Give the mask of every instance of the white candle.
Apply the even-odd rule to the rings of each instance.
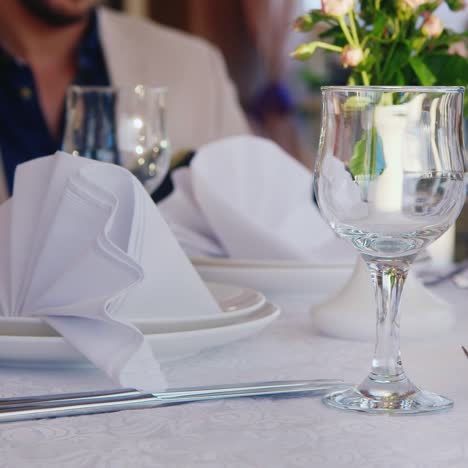
[[[378,212],[398,212],[402,209],[403,179],[403,172],[402,149],[407,116],[403,110],[407,111],[406,106],[378,106],[375,111],[375,125],[382,142],[385,163],[385,167],[382,174],[380,174],[376,182],[374,203]]]

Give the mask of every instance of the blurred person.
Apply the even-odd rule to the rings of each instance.
[[[60,148],[64,126],[64,104],[67,87],[72,84],[108,86],[131,85],[138,83],[168,87],[168,132],[173,152],[194,149],[207,142],[230,135],[248,133],[248,126],[238,103],[236,94],[226,72],[223,60],[217,50],[204,41],[143,19],[122,14],[97,5],[99,0],[0,0],[0,152],[3,164],[0,199],[5,199],[12,188],[15,165],[40,156],[51,154]]]

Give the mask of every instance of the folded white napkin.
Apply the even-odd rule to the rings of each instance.
[[[152,391],[166,387],[165,380],[142,333],[129,323],[132,317],[205,315],[219,313],[218,306],[189,262],[152,201],[140,183],[126,170],[120,167],[58,153],[53,156],[37,159],[19,166],[16,171],[13,197],[0,207],[0,305],[2,315],[42,317],[78,350],[122,386]]]
[[[188,255],[222,256],[242,259],[303,261],[340,264],[353,262],[356,254],[346,243],[338,238],[322,218],[313,200],[312,174],[275,144],[268,140],[250,136],[240,136],[229,138],[206,145],[198,151],[189,168],[180,169],[174,173],[175,192],[159,205],[163,215]]]

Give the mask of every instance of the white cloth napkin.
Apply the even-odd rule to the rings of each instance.
[[[122,386],[154,391],[165,387],[165,379],[142,333],[129,323],[132,317],[205,315],[219,313],[218,306],[182,251],[154,204],[142,186],[131,173],[120,167],[58,153],[53,156],[37,159],[19,166],[16,171],[13,197],[0,207],[0,305],[2,315],[42,317],[78,350]]]
[[[250,136],[237,136],[214,142],[200,148],[189,167],[177,170],[173,176],[175,188],[174,193],[159,205],[163,215],[188,255],[195,256],[201,255],[230,257],[239,259],[305,261],[318,263],[353,264],[356,254],[346,243],[338,238],[322,218],[312,199],[313,187],[313,175],[272,141]]]

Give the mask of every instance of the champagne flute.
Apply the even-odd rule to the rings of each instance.
[[[124,166],[134,174],[151,194],[160,185],[169,168],[170,162],[170,154],[169,143],[166,131],[165,111],[166,107],[166,89],[137,85],[135,86],[119,87],[72,86],[68,89],[66,104],[66,124],[62,149],[71,154]]]
[[[323,109],[319,156],[315,172],[314,187],[319,207],[323,215],[335,232],[354,246],[367,264],[375,291],[377,307],[377,326],[375,351],[369,376],[359,386],[334,392],[324,397],[324,403],[334,407],[367,412],[418,413],[446,409],[454,403],[445,397],[417,388],[405,374],[400,356],[399,329],[399,301],[408,270],[419,252],[443,234],[455,221],[465,201],[462,127],[463,123],[463,87],[422,87],[348,86],[322,88]]]

